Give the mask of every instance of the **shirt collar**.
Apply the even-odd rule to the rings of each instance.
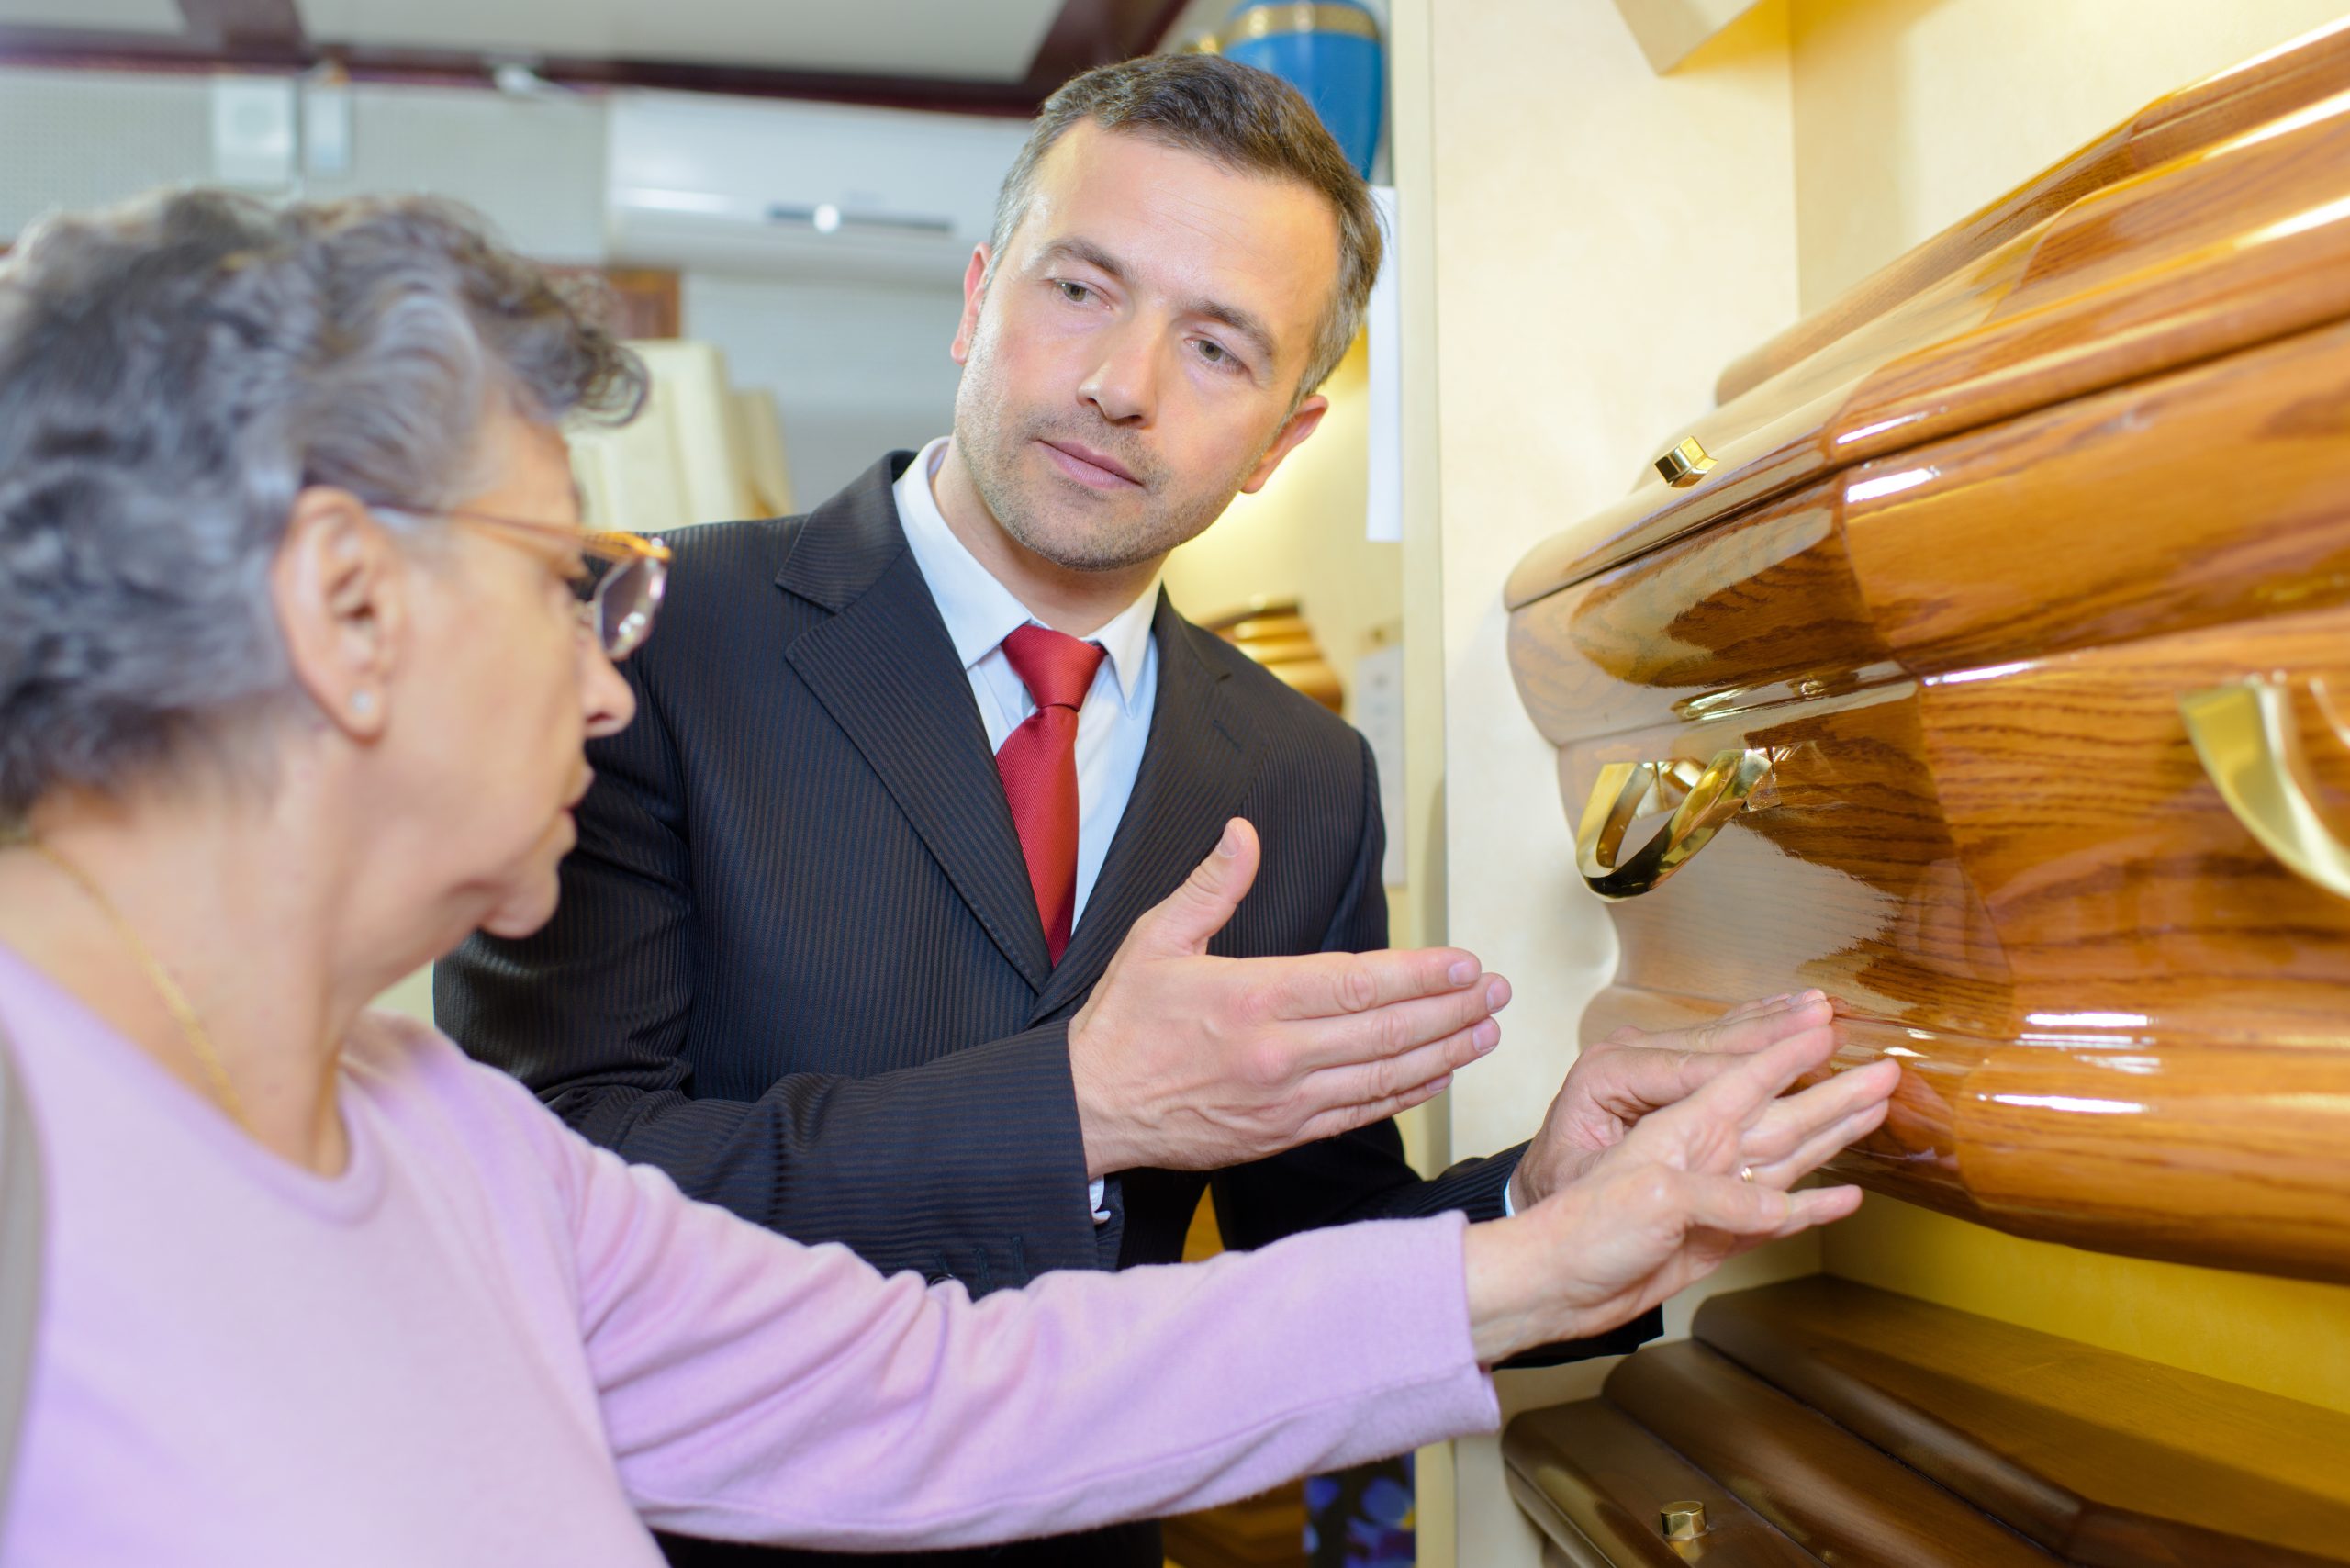
[[[931,485],[951,437],[939,437],[925,445],[894,485],[895,501],[910,548],[940,611],[963,666],[968,672],[992,653],[1009,633],[1035,619],[1024,604],[975,557],[946,522]],[[1089,639],[1103,648],[1129,712],[1136,700],[1149,648],[1159,581],[1156,575],[1145,591]]]

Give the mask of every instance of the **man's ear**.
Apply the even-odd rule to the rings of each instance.
[[[965,300],[957,332],[950,348],[950,356],[957,365],[967,365],[988,283],[988,268],[991,254],[989,244],[982,242],[976,245],[967,268],[963,285]]]
[[[1310,436],[1318,426],[1329,407],[1327,398],[1317,394],[1306,398],[1290,417],[1240,488],[1241,493],[1255,494],[1267,483],[1285,457]]]
[[[271,572],[271,593],[295,679],[310,696],[327,722],[355,739],[373,740],[387,722],[391,688],[408,620],[407,562],[391,532],[353,495],[336,487],[314,487],[298,493]]]

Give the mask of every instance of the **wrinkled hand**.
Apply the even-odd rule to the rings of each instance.
[[[1796,1094],[1779,1097],[1798,1077],[1825,1064],[1834,1049],[1830,1033],[1806,1030],[1732,1061],[1686,1099],[1644,1117],[1580,1180],[1518,1216],[1470,1227],[1467,1256],[1472,1336],[1480,1361],[1490,1364],[1533,1346],[1605,1333],[1709,1273],[1729,1256],[1853,1213],[1861,1193],[1850,1185],[1792,1193],[1791,1184],[1880,1125],[1900,1072],[1891,1059],[1843,1072]]]
[[[1642,1117],[1688,1097],[1744,1058],[1789,1037],[1832,1025],[1832,1006],[1818,990],[1740,1004],[1707,1025],[1651,1033],[1626,1026],[1581,1052],[1511,1179],[1512,1205],[1521,1213],[1580,1178],[1605,1152],[1617,1144]]]
[[[1482,971],[1473,955],[1455,948],[1238,959],[1207,956],[1206,947],[1253,883],[1260,854],[1253,826],[1235,818],[1214,851],[1176,891],[1135,924],[1069,1030],[1069,1053],[1090,1178],[1140,1167],[1218,1170],[1350,1130],[1426,1101],[1448,1085],[1451,1073],[1497,1045],[1500,1026],[1490,1016],[1508,1001],[1507,982]]]

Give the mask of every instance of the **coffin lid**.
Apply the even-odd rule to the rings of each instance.
[[[1974,216],[1901,257],[1830,306],[1730,365],[1719,381],[1717,408],[1659,447],[1658,460],[1693,437],[1713,465],[1675,487],[1652,463],[1626,499],[1539,545],[1512,574],[1505,596],[1513,610],[1789,491],[1938,439],[2350,316],[2350,18],[2164,98]]]

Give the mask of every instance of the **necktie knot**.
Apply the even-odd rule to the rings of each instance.
[[[1009,661],[1039,709],[1057,707],[1080,711],[1106,652],[1098,645],[1031,622],[1013,631],[1001,644]]]

